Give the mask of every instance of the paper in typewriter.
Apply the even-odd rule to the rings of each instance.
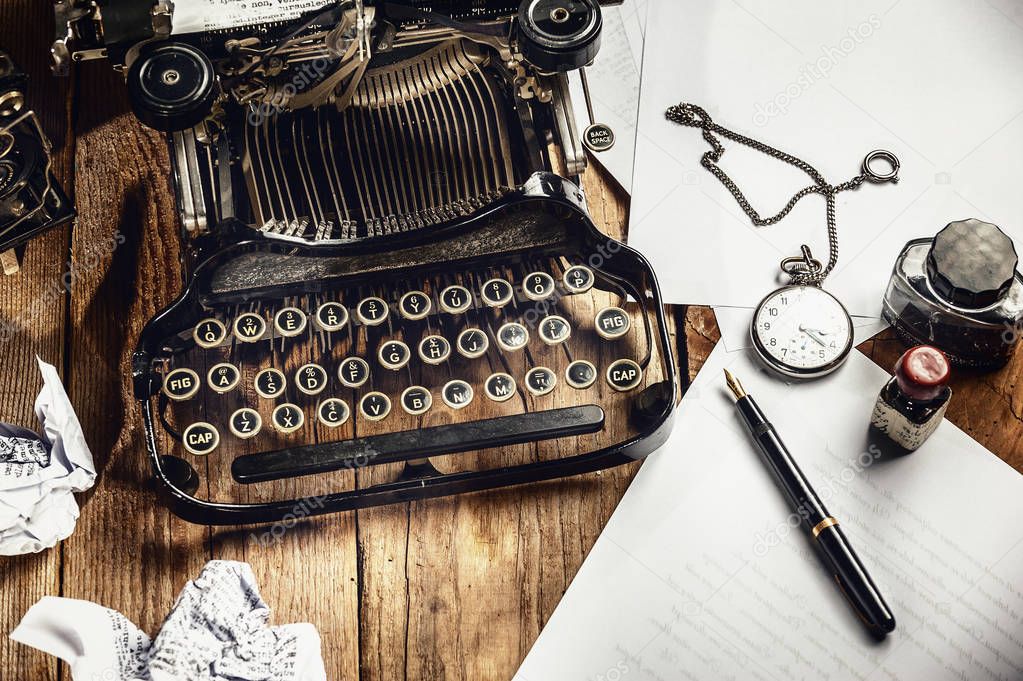
[[[867,426],[873,401],[887,375],[857,352],[836,375],[794,388],[763,375],[745,351],[728,354],[720,344],[682,403],[679,421],[670,442],[647,460],[515,678],[519,681],[575,679],[700,679],[828,679],[1013,681],[1023,674],[1023,477],[948,422],[916,453],[894,458],[867,442]],[[819,561],[802,529],[789,522],[791,509],[745,432],[725,391],[721,368],[727,366],[737,375],[772,420],[879,585],[898,622],[896,630],[881,643],[871,640]]]
[[[322,0],[261,0],[254,2],[233,2],[229,0],[174,0],[173,33],[180,34],[219,30],[234,27],[290,21],[298,18],[307,12],[324,7],[328,4]]]

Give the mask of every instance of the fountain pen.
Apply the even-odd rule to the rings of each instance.
[[[728,386],[736,398],[736,408],[802,521],[804,528],[811,534],[820,556],[854,610],[873,635],[881,639],[895,629],[895,619],[876,586],[842,531],[837,520],[830,515],[775,430],[754,400],[745,391],[737,378],[726,369],[725,374]]]

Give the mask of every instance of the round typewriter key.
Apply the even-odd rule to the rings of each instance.
[[[571,336],[571,328],[567,320],[560,316],[553,315],[545,318],[539,323],[539,334],[544,343],[548,345],[556,345],[565,341]]]
[[[196,395],[200,387],[200,381],[198,375],[194,370],[187,368],[179,368],[171,371],[164,377],[163,384],[163,393],[172,400],[177,401],[184,401],[190,399]]]
[[[237,367],[228,363],[221,363],[212,367],[207,374],[207,382],[209,386],[214,392],[222,394],[226,393],[234,389],[240,382],[240,373]]]
[[[301,367],[296,371],[295,378],[296,385],[301,392],[307,395],[314,396],[320,393],[326,388],[328,381],[328,374],[324,368],[316,364],[310,363]]]
[[[287,307],[278,311],[274,317],[274,325],[277,331],[281,336],[288,337],[294,337],[300,335],[305,329],[307,325],[307,317],[303,311],[293,307]]]
[[[622,337],[627,334],[631,327],[631,319],[625,311],[618,307],[608,307],[599,311],[595,318],[595,325],[597,333],[603,338],[609,340],[614,340]]]
[[[362,323],[368,326],[376,326],[382,324],[387,318],[389,310],[386,302],[382,299],[378,297],[370,297],[361,301],[358,305],[356,310],[358,317]]]
[[[442,363],[448,359],[451,353],[451,347],[449,342],[443,337],[436,335],[431,335],[422,339],[418,347],[418,352],[421,359],[425,362],[432,365],[437,365]]]
[[[391,403],[389,398],[381,392],[371,392],[364,395],[360,401],[360,413],[367,419],[373,421],[381,420],[387,416],[391,409]]]
[[[592,288],[595,282],[595,277],[593,272],[590,268],[580,265],[576,265],[571,267],[565,271],[563,278],[563,282],[566,288],[572,293],[578,294],[587,292]]]
[[[182,441],[186,450],[192,454],[198,456],[204,456],[209,454],[216,449],[220,441],[220,436],[218,430],[211,424],[204,422],[199,422],[191,425],[186,428],[182,435]]]
[[[398,370],[404,367],[409,361],[411,357],[411,352],[407,344],[401,341],[392,340],[384,343],[380,347],[378,353],[378,359],[383,366],[389,369]]]
[[[557,380],[556,374],[550,369],[545,367],[537,367],[528,371],[526,375],[526,387],[533,395],[540,396],[548,394],[555,388]]]
[[[573,387],[577,389],[586,389],[593,385],[597,377],[597,371],[595,366],[590,362],[583,360],[578,360],[571,363],[566,370],[566,381]]]
[[[227,327],[220,321],[213,318],[209,318],[199,322],[193,331],[193,337],[195,341],[200,347],[208,349],[219,346],[227,336]]]
[[[553,294],[555,289],[555,282],[553,278],[550,274],[543,272],[534,272],[525,277],[522,284],[524,295],[529,299],[535,301],[540,301],[545,300]]]
[[[320,423],[328,427],[333,428],[341,426],[349,419],[350,413],[348,404],[343,400],[336,398],[328,398],[321,403],[317,410],[317,418]]]
[[[259,315],[252,313],[244,313],[235,319],[233,326],[233,332],[237,339],[243,342],[252,343],[259,341],[265,333],[266,329],[266,321]]]
[[[500,346],[507,351],[514,351],[519,350],[526,346],[528,342],[529,336],[528,330],[521,324],[516,322],[512,322],[503,325],[498,329],[497,339]]]
[[[458,337],[456,343],[459,354],[469,359],[475,359],[485,355],[489,347],[489,338],[485,332],[477,328],[469,328],[461,332]]]
[[[432,405],[432,395],[428,389],[420,386],[412,386],[404,390],[400,400],[403,409],[409,414],[415,416],[420,415],[428,411]]]
[[[453,380],[444,385],[442,392],[443,401],[450,407],[454,409],[461,409],[469,405],[472,401],[474,397],[474,392],[472,386],[468,383],[462,380]]]
[[[507,281],[502,279],[495,278],[485,282],[481,289],[481,296],[485,303],[492,307],[500,307],[508,304],[512,299],[514,294],[514,290],[511,284]]]
[[[446,312],[453,314],[463,313],[471,307],[472,301],[471,293],[465,287],[457,285],[446,287],[442,292],[440,298],[440,302],[442,309]]]
[[[413,291],[403,295],[399,301],[399,311],[404,318],[415,321],[423,319],[428,316],[432,309],[432,302],[431,298],[421,291]]]
[[[487,396],[492,400],[498,402],[504,402],[511,398],[516,392],[516,384],[513,377],[505,373],[496,373],[488,377],[484,385]]]
[[[258,412],[250,408],[240,408],[231,415],[229,422],[230,431],[237,437],[243,439],[248,439],[253,437],[259,433],[262,427],[262,419]]]
[[[268,399],[275,399],[284,393],[286,386],[286,378],[282,372],[273,368],[262,369],[256,376],[254,383],[256,392],[262,397]]]
[[[300,429],[304,424],[304,414],[300,408],[296,405],[288,403],[284,403],[276,407],[272,412],[271,419],[276,430],[285,434],[292,433]]]
[[[626,359],[620,359],[611,364],[607,371],[607,380],[610,386],[616,390],[621,391],[626,391],[631,390],[639,385],[642,380],[643,373],[642,369],[636,362]]]
[[[358,388],[362,386],[369,380],[370,370],[368,363],[363,359],[356,357],[349,357],[342,361],[338,369],[338,378],[343,385],[350,388]]]
[[[329,332],[336,332],[341,330],[348,324],[349,316],[347,309],[341,304],[334,302],[327,302],[318,307],[315,314],[316,322],[320,329]]]

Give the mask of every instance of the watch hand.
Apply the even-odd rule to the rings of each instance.
[[[800,326],[800,330],[821,346],[824,347],[827,345],[826,340],[821,337],[821,332],[813,329],[803,328],[805,327]]]

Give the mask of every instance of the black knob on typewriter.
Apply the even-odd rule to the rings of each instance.
[[[216,96],[216,82],[213,64],[205,54],[193,46],[176,42],[146,43],[128,71],[128,88],[133,111],[145,125],[164,132],[185,130],[198,124],[209,114]]]
[[[589,64],[595,57],[599,49],[602,24],[600,7],[596,0],[524,0],[520,6],[518,14],[520,48],[525,58],[543,72],[561,72],[573,70]]]

